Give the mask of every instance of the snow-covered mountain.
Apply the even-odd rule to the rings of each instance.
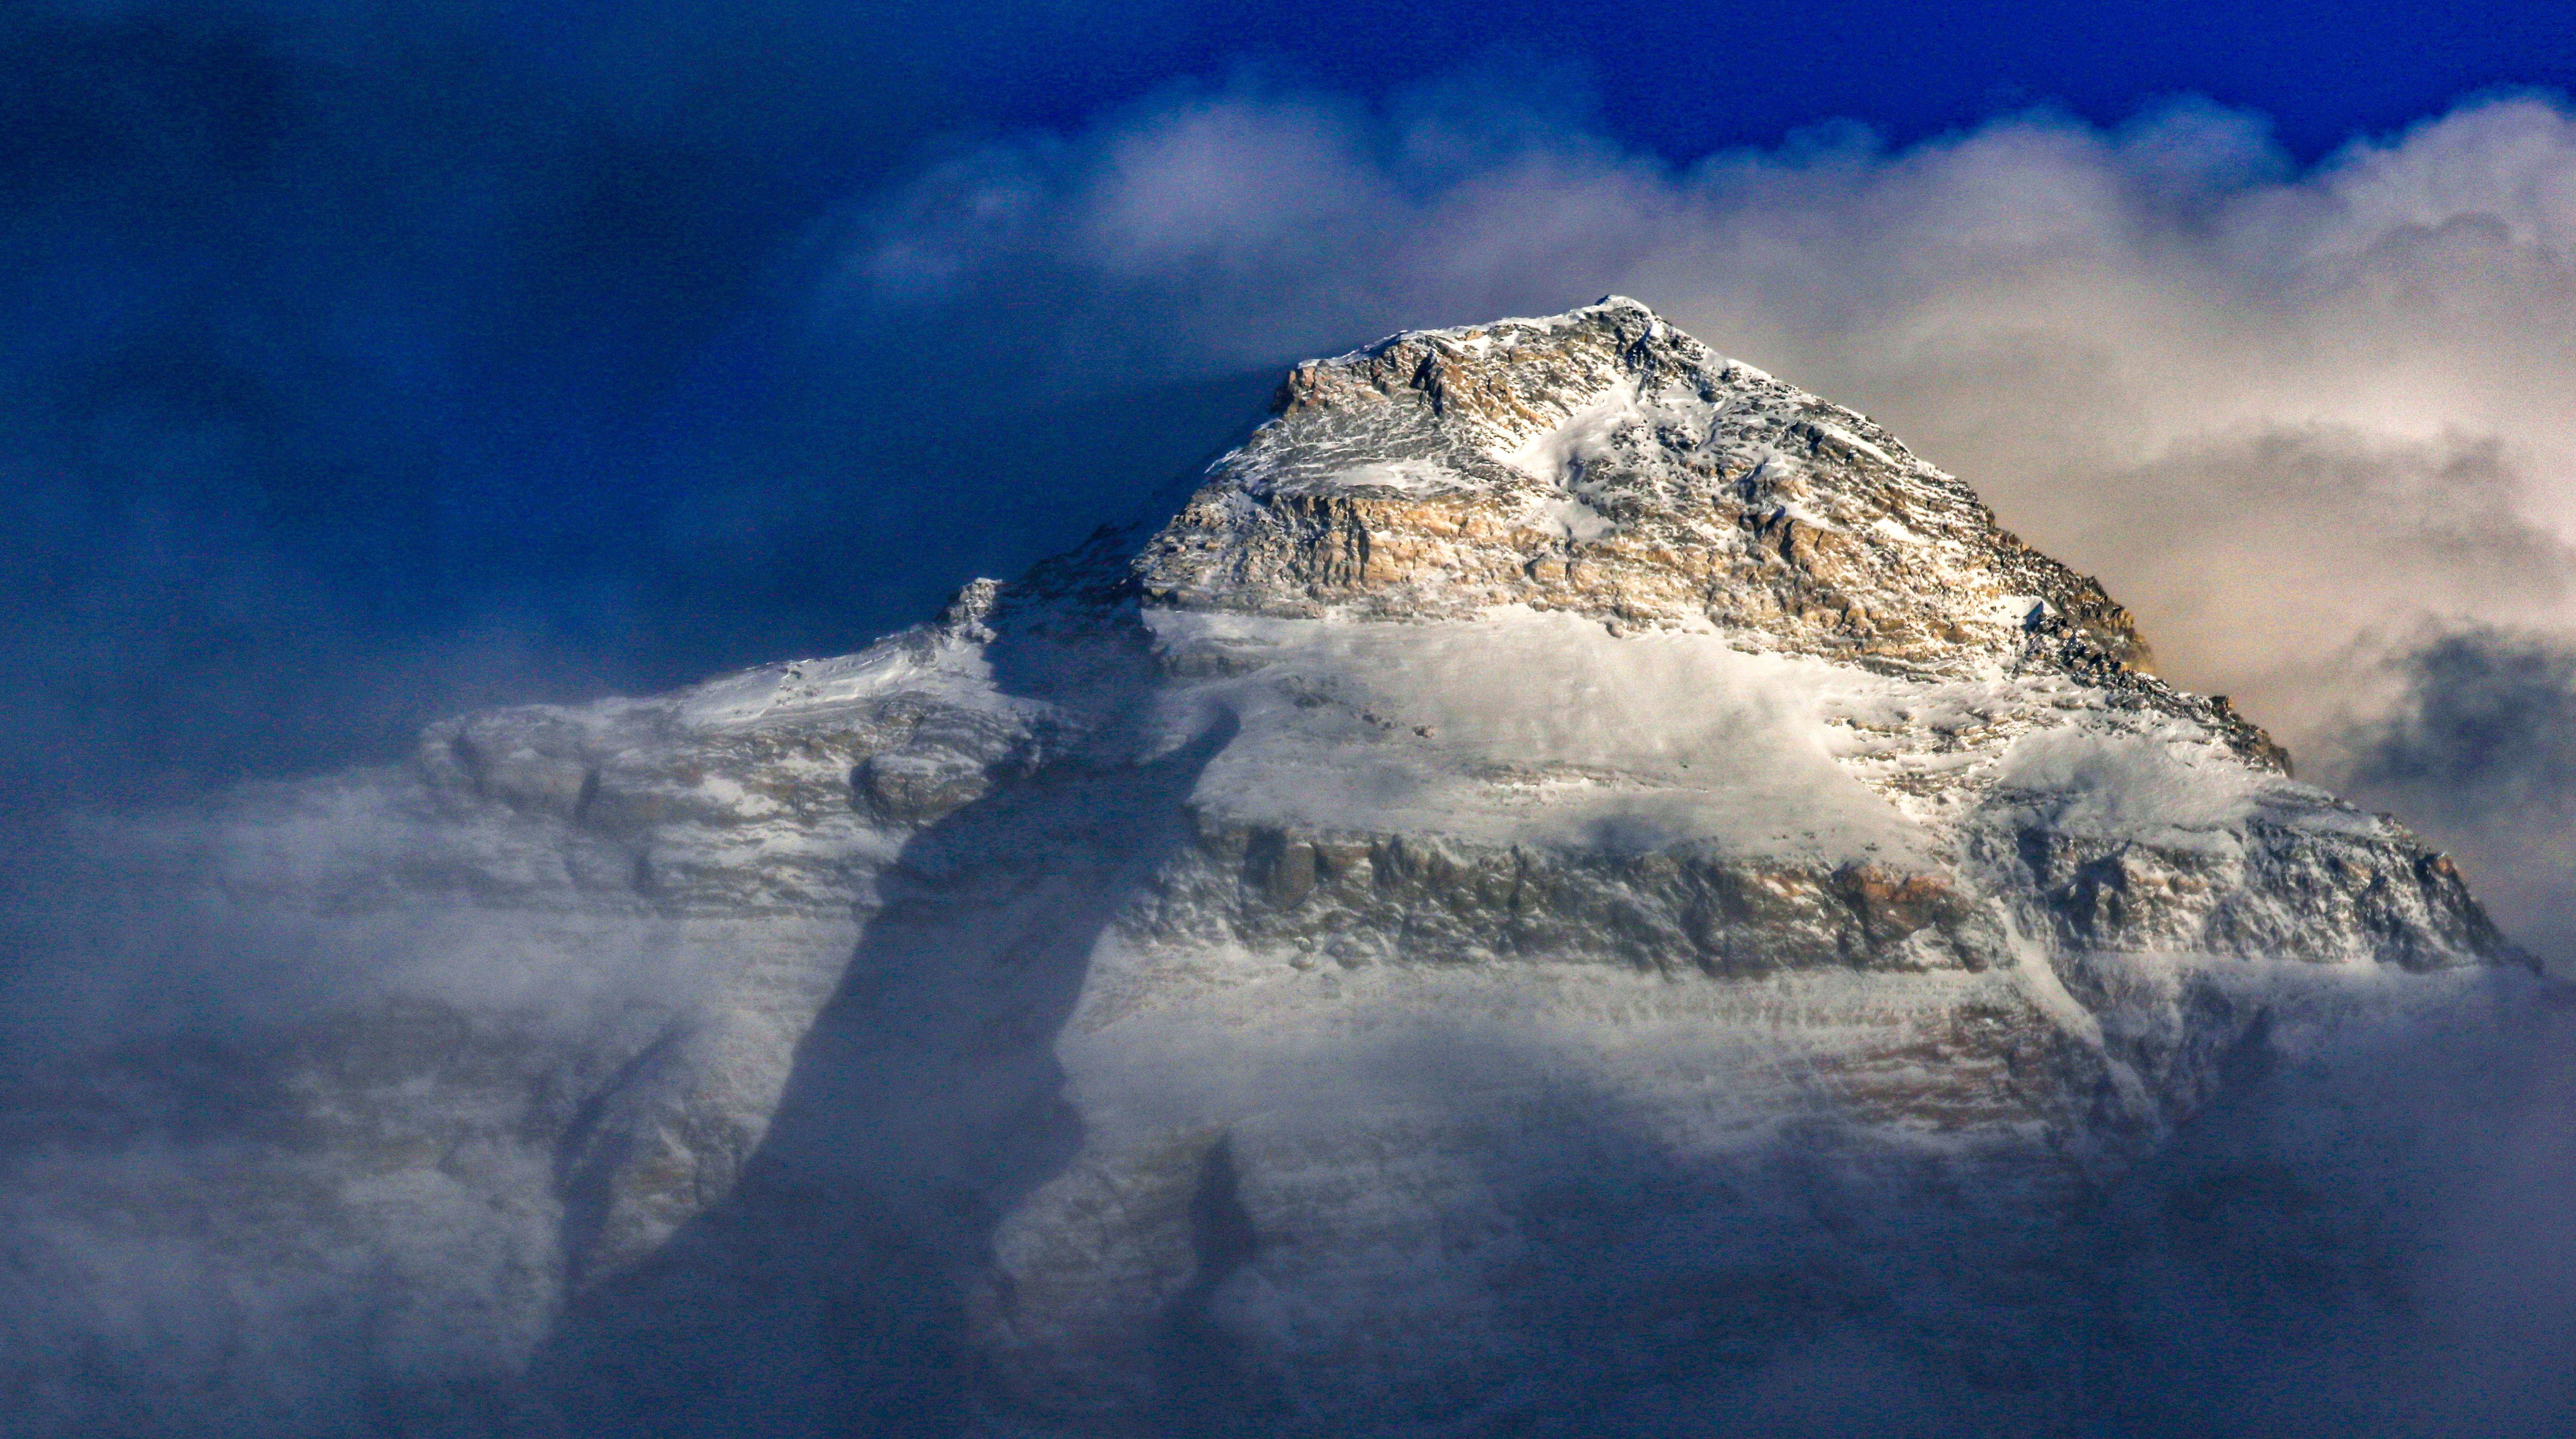
[[[2508,1000],[2526,972],[2442,855],[2291,775],[2284,753],[2225,703],[2163,684],[2127,613],[1869,420],[1712,352],[1630,300],[1560,315],[1398,337],[1288,374],[1272,417],[1170,513],[1093,541],[858,654],[770,666],[657,698],[493,711],[431,726],[410,765],[245,792],[201,816],[91,824],[81,883],[126,897],[61,934],[229,965],[277,991],[273,1022],[68,1059],[8,1097],[5,1391],[19,1432],[1268,1434],[1709,1432],[1802,1355],[1859,1353],[1996,1424],[2068,1413],[2104,1360],[2094,1212],[2256,1060],[2324,1053],[2338,1034]]]

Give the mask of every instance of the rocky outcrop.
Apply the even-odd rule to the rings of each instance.
[[[209,816],[95,827],[85,844],[105,873],[155,855],[160,944],[295,953],[296,1005],[208,1044],[236,1099],[225,1126],[195,1124],[206,1077],[169,1076],[166,1046],[85,1061],[11,1097],[12,1405],[37,1433],[170,1429],[174,1392],[219,1392],[244,1431],[887,1433],[1446,1432],[1659,1432],[1655,1404],[1719,1402],[1787,1353],[1845,1334],[2007,1427],[2076,1403],[2092,1349],[2080,1213],[2257,1050],[2305,1042],[2354,1016],[2438,1006],[2521,964],[2439,854],[2291,776],[2279,747],[2226,705],[2157,680],[2131,618],[2095,584],[2014,540],[1974,495],[1867,420],[1710,351],[1631,301],[1417,335],[1291,371],[1274,415],[1164,522],[1113,532],[1009,585],[972,584],[939,620],[852,656],[772,666],[660,698],[498,711],[433,725],[408,766],[243,794]],[[100,1257],[133,1240],[187,1255],[175,1299],[208,1332],[322,1333],[294,1351],[152,1347]]]
[[[1616,298],[1567,316],[1398,337],[1347,358],[1300,364],[1280,387],[1274,422],[1222,462],[1177,518],[1150,540],[1135,569],[1146,595],[1183,604],[1289,614],[1454,615],[1507,603],[1634,623],[1707,622],[1798,653],[1934,664],[2041,651],[2057,663],[2145,669],[2148,652],[2130,617],[2092,581],[2023,546],[1963,483],[1916,458],[1873,422],[1710,351],[1634,302]]]

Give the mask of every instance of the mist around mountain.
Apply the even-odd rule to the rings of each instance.
[[[175,810],[98,812],[62,825],[13,890],[0,1215],[5,1422],[32,1434],[2548,1434],[2568,1424],[2570,1005],[2432,844],[2295,776],[2288,751],[2231,703],[2159,679],[2151,639],[2110,591],[2004,530],[1978,494],[1869,418],[1706,347],[1643,304],[1615,298],[1555,316],[1411,333],[1287,371],[1266,424],[1147,514],[856,653],[771,664],[656,697],[477,711],[432,723],[403,763],[242,787]],[[2387,755],[2388,776],[2424,774],[2488,718],[2483,650],[2460,648]]]

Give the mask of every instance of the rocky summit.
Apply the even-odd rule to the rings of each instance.
[[[2127,612],[1869,419],[1715,353],[1631,300],[1558,316],[1409,334],[1289,371],[1270,417],[1178,503],[854,655],[777,664],[657,698],[501,710],[433,724],[407,764],[243,791],[194,814],[93,820],[76,835],[78,886],[128,897],[111,921],[42,911],[65,943],[165,950],[277,976],[257,1021],[81,1052],[6,1093],[6,1398],[16,1433],[1312,1435],[1788,1432],[1781,1396],[1850,1364],[1988,1433],[2070,1426],[2127,1362],[2098,1219],[2228,1086],[2360,1028],[2468,1004],[2527,971],[2438,852],[2293,776],[2283,750],[2223,701],[2168,686]]]

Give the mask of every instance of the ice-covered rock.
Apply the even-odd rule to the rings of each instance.
[[[2002,1422],[2067,1404],[2089,1344],[2079,1212],[2206,1101],[2245,1054],[2456,1001],[2521,966],[2440,854],[2292,776],[2280,749],[2224,703],[2158,681],[2130,618],[2091,581],[2019,543],[1971,492],[1864,418],[1711,352],[1631,300],[1554,317],[1403,336],[1289,373],[1273,416],[1170,516],[1116,531],[857,655],[765,667],[660,698],[503,710],[432,725],[410,765],[246,792],[196,820],[100,821],[85,832],[86,880],[135,897],[80,942],[261,955],[296,995],[284,1018],[183,1052],[162,1041],[69,1063],[7,1096],[8,1398],[24,1432],[193,1432],[1276,1433],[1662,1431],[1675,1395],[1724,1395],[1785,1353],[1844,1334]]]

